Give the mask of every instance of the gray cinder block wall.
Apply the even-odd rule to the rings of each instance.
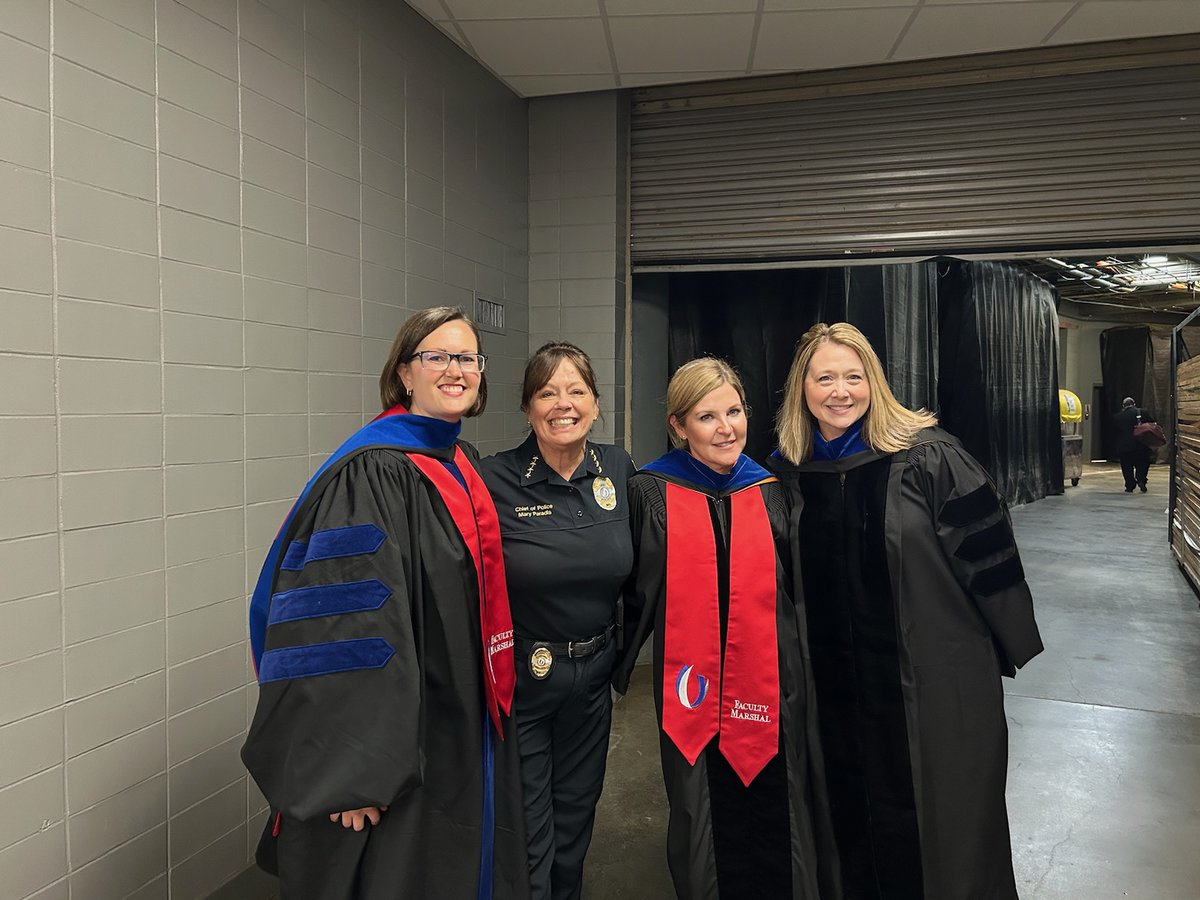
[[[628,224],[627,198],[629,109],[627,92],[610,92],[541,98],[530,100],[529,290],[531,351],[552,338],[572,340],[588,353],[593,362],[601,395],[602,418],[592,434],[599,441],[625,444],[626,338],[626,307]]]
[[[410,311],[437,303],[471,303],[474,292],[506,302],[508,334],[487,338],[493,411],[464,429],[485,453],[516,442],[517,380],[527,349],[528,107],[405,5],[384,0],[3,0],[0,4],[0,742],[0,893],[10,898],[204,898],[247,866],[265,806],[237,759],[255,695],[245,638],[246,596],[264,551],[299,487],[319,460],[377,408],[375,379],[395,330]]]

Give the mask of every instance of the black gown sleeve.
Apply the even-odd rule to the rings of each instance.
[[[636,566],[637,538],[641,528],[637,521],[637,511],[630,504],[629,509],[628,524],[630,528],[634,559],[630,572],[622,586],[618,597],[615,611],[617,632],[618,662],[625,648],[629,644],[634,626],[633,617],[640,617],[640,608],[636,592],[637,564]],[[627,503],[632,504],[631,484],[636,468],[631,457],[622,449],[616,449],[615,459],[620,465],[614,469],[614,483],[619,493],[623,491]]]
[[[910,451],[909,462],[930,505],[936,537],[957,581],[973,602],[987,624],[1002,655],[1002,671],[1009,676],[1044,649],[1034,617],[1033,603],[1013,534],[1010,518],[984,468],[960,446],[948,441],[934,441]]]
[[[423,764],[421,722],[422,672],[413,619],[413,596],[420,583],[420,529],[413,511],[418,493],[425,490],[415,467],[399,454],[386,450],[368,450],[347,461],[312,503],[306,503],[275,583],[260,675],[259,703],[243,751],[243,760],[273,808],[294,819],[310,819],[338,811],[403,802],[403,794],[420,783]]]
[[[798,578],[795,578],[797,563],[793,556],[793,548],[794,542],[790,540],[790,532],[793,503],[790,493],[782,484],[774,483],[761,488],[771,524],[776,547],[776,555],[783,574],[783,588],[792,604],[801,607]]]
[[[640,651],[653,630],[659,601],[665,587],[665,501],[656,479],[646,475],[635,475],[630,481],[628,491],[634,558],[631,580],[624,595],[624,644],[612,676],[612,686],[620,694],[626,693]]]

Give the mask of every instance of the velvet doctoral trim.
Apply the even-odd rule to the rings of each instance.
[[[343,557],[374,554],[386,539],[386,533],[372,522],[359,525],[347,526],[314,532],[308,541],[292,541],[280,566],[282,570],[299,571],[310,562]]]
[[[861,418],[854,423],[841,435],[831,440],[825,440],[821,435],[818,430],[814,429],[813,451],[813,460],[835,460],[850,456],[870,449],[860,435],[865,421]]]
[[[680,481],[708,490],[730,491],[750,486],[775,477],[742,453],[730,473],[724,474],[716,472],[684,450],[674,449],[643,467],[642,471],[659,473]]]
[[[296,512],[304,502],[312,488],[328,469],[353,452],[369,446],[390,446],[398,449],[429,450],[444,450],[453,446],[461,430],[461,423],[408,414],[403,406],[397,405],[384,412],[348,438],[322,465],[309,480],[286,517],[264,562],[252,598],[249,615],[249,627],[253,658],[257,671],[263,654],[272,586],[284,555],[284,540]],[[297,564],[296,551],[289,549],[289,568]],[[301,559],[306,560],[308,547]]]
[[[394,654],[394,649],[385,639],[376,637],[330,642],[304,646],[274,649],[263,655],[259,668],[259,682],[265,684],[272,681],[357,670],[382,668]]]
[[[273,595],[268,620],[269,625],[301,619],[375,610],[380,608],[392,594],[392,589],[376,578],[357,582],[317,585],[299,588]]]

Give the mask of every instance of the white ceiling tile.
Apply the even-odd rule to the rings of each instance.
[[[519,75],[610,74],[612,68],[601,19],[557,19],[488,21],[463,21],[461,26],[481,61],[504,77]]]
[[[1200,32],[1200,2],[1196,0],[1087,0],[1053,37],[1054,43],[1098,40],[1169,34]]]
[[[766,0],[764,9],[769,12],[774,11],[829,10],[838,11],[853,8],[905,7],[910,9],[920,5],[920,0]]]
[[[758,0],[606,0],[606,11],[609,16],[632,16],[674,14],[739,12],[757,12]]]
[[[456,19],[522,19],[576,17],[594,17],[599,15],[599,6],[597,0],[446,0],[446,4]],[[422,0],[428,3],[435,0]]]
[[[1052,2],[1036,3],[1010,0],[1004,3],[925,7],[917,15],[894,55],[895,59],[931,58],[1039,46],[1046,36],[1072,8],[1074,0],[1056,0]]]
[[[860,9],[836,11],[823,10],[764,14],[753,63],[754,69],[791,70],[810,68],[833,68],[883,62],[911,14],[907,8],[891,9]]]
[[[610,17],[609,25],[619,70],[664,72],[675,71],[696,71],[699,62],[710,68],[729,70],[746,69],[755,17],[749,14],[649,17]]]
[[[600,90],[609,90],[616,87],[615,77],[610,75],[534,75],[532,76],[515,76],[505,79],[509,86],[523,97],[542,96]]]
[[[743,75],[759,0],[467,0],[465,0],[408,0],[409,4],[460,42],[452,14],[462,27],[479,60],[525,97],[611,89],[617,86],[599,9],[604,6],[623,87],[727,78]],[[1200,0],[995,0],[761,0],[764,9],[755,49],[753,74],[872,64],[894,59],[933,58],[1055,44],[1200,31]],[[903,30],[905,35],[894,56],[891,52]]]

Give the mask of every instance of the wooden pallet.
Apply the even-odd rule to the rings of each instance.
[[[1195,357],[1180,364],[1177,368],[1177,420],[1175,424],[1176,446],[1176,461],[1175,472],[1176,502],[1171,534],[1171,545],[1178,561],[1195,589],[1200,590],[1200,357]]]

